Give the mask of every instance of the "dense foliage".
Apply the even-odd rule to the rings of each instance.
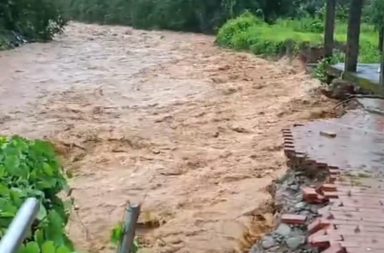
[[[265,23],[248,12],[235,19],[228,21],[219,31],[217,37],[217,41],[219,45],[240,50],[249,50],[256,54],[260,54],[270,56],[275,56],[297,52],[300,48],[304,48],[309,42],[316,41],[319,45],[321,42],[321,35],[313,33],[304,34],[301,30],[306,28],[304,27],[297,26],[297,32],[294,26],[289,28],[285,25],[288,23],[281,23],[270,25]]]
[[[269,23],[274,22],[277,18],[286,17],[292,17],[310,15],[315,15],[318,10],[323,5],[323,1],[313,0],[309,1],[305,0],[239,0],[112,0],[108,1],[100,0],[62,0],[66,7],[67,13],[70,17],[81,21],[90,22],[95,22],[107,24],[117,24],[130,25],[141,28],[157,28],[188,31],[207,32],[211,32],[215,31],[227,20],[248,11],[262,18]]]
[[[0,48],[10,46],[16,46],[24,40],[33,41],[46,41],[51,39],[56,33],[61,32],[65,24],[65,20],[62,14],[61,6],[59,5],[60,1],[44,0],[0,0]]]
[[[40,200],[41,204],[37,219],[34,223],[19,253],[72,253],[73,247],[64,230],[69,216],[69,205],[56,196],[58,193],[66,189],[67,185],[60,166],[52,147],[48,143],[41,141],[32,141],[17,137],[8,138],[0,137],[0,237],[2,237],[22,204],[29,197],[34,197]]]
[[[369,7],[367,8],[370,15],[369,16],[371,22],[379,29],[384,27],[384,1],[382,0],[373,0],[372,2],[371,0]]]
[[[321,20],[313,18],[307,18],[292,20],[278,20],[273,24],[268,24],[250,13],[246,13],[236,18],[230,20],[219,29],[217,36],[217,43],[222,46],[240,50],[247,50],[259,55],[272,56],[279,56],[287,54],[294,54],[311,47],[321,47],[323,42],[323,34],[324,26]],[[367,63],[378,62],[380,55],[377,48],[377,32],[373,26],[368,24],[362,24],[362,33],[360,43],[361,47],[360,52],[360,61]],[[346,42],[346,34],[347,27],[346,23],[338,22],[336,29],[336,40],[341,44]]]

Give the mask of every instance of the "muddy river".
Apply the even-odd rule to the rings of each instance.
[[[272,198],[267,189],[272,181],[284,173],[286,167],[282,147],[281,129],[293,123],[326,116],[331,104],[317,94],[318,83],[305,74],[301,65],[286,61],[272,62],[244,53],[239,53],[217,48],[212,36],[158,31],[142,31],[124,27],[101,26],[71,23],[63,34],[48,44],[30,44],[13,50],[0,52],[0,134],[18,134],[32,138],[45,138],[55,143],[65,167],[73,176],[70,181],[76,203],[68,230],[77,247],[85,252],[114,252],[109,239],[111,229],[121,220],[128,202],[143,204],[138,237],[144,252],[162,253],[171,252],[187,253],[244,252],[273,224]]]

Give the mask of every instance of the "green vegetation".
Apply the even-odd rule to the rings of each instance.
[[[319,61],[315,69],[314,70],[314,77],[321,81],[322,83],[326,83],[328,78],[327,71],[328,67],[333,64],[335,64],[340,61],[339,60],[337,57],[334,57],[330,58],[325,58]]]
[[[119,247],[122,243],[124,235],[125,228],[123,223],[118,223],[113,229],[111,235],[111,241],[114,245]],[[130,253],[137,253],[139,250],[139,245],[137,241],[138,240],[135,240],[133,246]]]
[[[207,33],[215,32],[229,18],[238,16],[247,10],[261,17],[268,23],[273,22],[279,17],[292,17],[315,14],[317,9],[322,6],[322,2],[314,0],[309,1],[307,0],[235,0],[112,0],[108,1],[102,0],[60,0],[65,4],[68,16],[73,19],[85,22],[94,22],[104,24],[116,24],[129,25],[140,28],[151,29],[166,29],[184,31],[204,32]]]
[[[56,195],[67,188],[67,183],[53,149],[50,144],[42,141],[32,141],[17,137],[6,138],[1,136],[0,143],[0,237],[2,237],[22,204],[29,197],[34,197],[40,200],[41,204],[37,219],[34,223],[19,253],[69,253],[73,252],[73,247],[64,230],[69,216],[70,203],[64,202]]]
[[[268,24],[250,13],[246,13],[236,18],[231,20],[222,26],[217,35],[217,43],[222,46],[239,50],[247,50],[259,55],[270,56],[279,56],[285,54],[295,54],[302,50],[311,47],[321,47],[323,42],[323,23],[320,19],[307,18],[292,20],[278,20],[273,24]],[[363,24],[362,27],[360,57],[360,61],[366,63],[379,62],[378,39],[378,34],[373,25]],[[336,40],[341,44],[346,43],[347,25],[338,21],[336,31]]]
[[[56,33],[61,32],[66,22],[62,14],[61,7],[59,1],[43,0],[4,0],[0,2],[0,49],[12,47],[21,44],[24,40],[31,41],[49,41]]]

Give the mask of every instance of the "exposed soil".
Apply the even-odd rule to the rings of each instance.
[[[282,150],[281,128],[297,122],[330,116],[333,103],[317,93],[318,83],[305,74],[301,65],[286,61],[271,62],[243,53],[236,53],[214,47],[214,37],[193,34],[166,32],[146,32],[123,27],[89,25],[71,23],[64,34],[50,44],[30,44],[17,49],[0,53],[0,114],[1,134],[19,134],[33,138],[46,138],[54,142],[64,159],[65,168],[75,175],[71,180],[77,205],[68,228],[71,236],[80,250],[91,252],[113,252],[108,244],[111,228],[122,219],[127,202],[143,202],[143,213],[140,221],[148,226],[140,231],[140,240],[147,252],[221,252],[240,252],[248,250],[272,225],[271,195],[267,191],[268,185],[285,171],[285,160]]]

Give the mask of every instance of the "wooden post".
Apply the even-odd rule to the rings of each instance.
[[[380,85],[384,86],[384,35],[384,27],[383,27],[381,28],[380,29],[380,34],[381,42],[380,44],[381,48],[380,53],[381,53],[380,70]]]
[[[326,10],[325,27],[324,42],[325,56],[326,58],[331,57],[332,57],[333,53],[334,43],[334,31],[335,27],[336,9],[336,0],[327,0]]]
[[[356,72],[358,60],[359,50],[360,28],[362,11],[364,0],[351,0],[348,26],[347,43],[346,51],[345,66],[345,71],[350,72]]]

